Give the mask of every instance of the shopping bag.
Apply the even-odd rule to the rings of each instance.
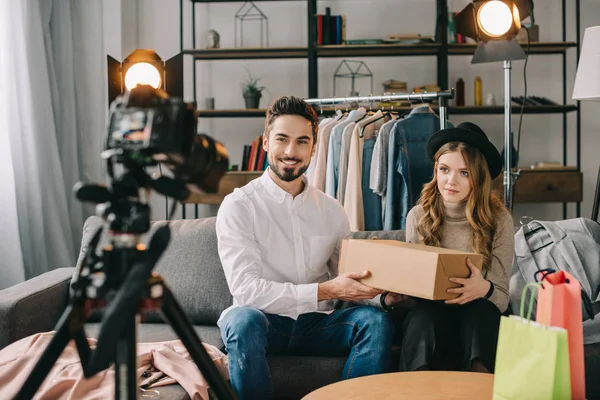
[[[537,322],[544,325],[559,327],[567,330],[570,365],[571,392],[573,400],[585,400],[585,373],[583,339],[582,308],[581,285],[569,272],[561,270],[556,272],[551,272],[543,275],[541,284],[538,290],[538,297],[536,317]]]
[[[529,282],[523,290],[521,303],[520,316],[501,317],[495,367],[495,373],[493,389],[493,400],[502,400],[524,399],[531,400],[566,400],[571,399],[570,372],[567,331],[562,328],[545,326],[530,320],[532,311],[532,301],[539,284]],[[530,288],[531,292],[527,317],[524,317],[524,306],[526,293]]]

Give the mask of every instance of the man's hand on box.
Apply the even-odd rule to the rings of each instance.
[[[382,290],[373,288],[358,281],[358,279],[363,279],[369,276],[370,272],[368,270],[360,273],[345,273],[338,275],[335,279],[322,283],[318,284],[318,301],[333,299],[340,299],[346,301],[357,301],[371,299],[383,292]]]
[[[473,265],[468,257],[466,263],[471,272],[470,277],[465,279],[453,277],[449,278],[450,281],[461,285],[463,287],[451,288],[446,291],[449,293],[460,294],[460,296],[454,299],[445,301],[446,304],[466,304],[474,300],[482,298],[486,295],[490,288],[491,283],[483,278],[481,271]]]

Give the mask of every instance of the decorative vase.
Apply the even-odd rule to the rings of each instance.
[[[260,92],[256,92],[250,93],[246,92],[248,93],[244,93],[244,97],[245,101],[246,109],[258,109],[261,97],[262,96]]]

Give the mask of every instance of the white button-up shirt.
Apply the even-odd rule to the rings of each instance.
[[[304,191],[294,198],[272,180],[267,169],[261,177],[225,197],[217,214],[216,228],[219,255],[233,300],[233,306],[223,312],[219,320],[233,307],[246,306],[254,307],[266,313],[282,315],[295,319],[301,314],[311,312],[330,312],[333,308],[333,301],[318,301],[318,284],[338,275],[339,244],[342,239],[350,237],[349,223],[341,203],[306,183]]]

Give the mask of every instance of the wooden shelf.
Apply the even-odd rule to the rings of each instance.
[[[422,44],[409,45],[397,44],[359,45],[326,45],[317,47],[317,53],[318,57],[366,57],[389,56],[410,56],[437,55],[440,51],[440,45],[437,43],[424,43]]]
[[[543,203],[566,202],[581,202],[583,198],[582,193],[583,179],[580,171],[570,169],[556,170],[534,170],[527,168],[523,168],[518,179],[516,180],[514,188],[514,203]],[[493,182],[494,187],[502,199],[503,196],[503,174],[500,174]]]
[[[308,50],[306,47],[267,47],[263,48],[230,48],[208,49],[190,49],[182,51],[185,54],[192,55],[195,60],[225,60],[248,59],[274,59],[307,58]]]
[[[570,48],[576,47],[576,42],[534,42],[530,43],[529,54],[561,54]],[[449,55],[470,55],[474,54],[477,44],[450,44],[448,49]],[[527,43],[521,43],[523,50],[527,49]]]
[[[318,58],[351,57],[412,56],[439,55],[440,45],[436,43],[424,43],[414,45],[392,44],[364,45],[330,45],[318,46],[316,50]],[[202,49],[188,49],[183,51],[184,54],[192,55],[196,60],[224,60],[247,59],[274,59],[305,58],[309,55],[307,47],[299,46],[295,47],[236,48]],[[561,54],[568,49],[577,46],[574,42],[543,42],[530,44],[530,54]],[[476,48],[476,44],[449,44],[449,55],[473,55]],[[523,48],[527,46],[522,43]]]

